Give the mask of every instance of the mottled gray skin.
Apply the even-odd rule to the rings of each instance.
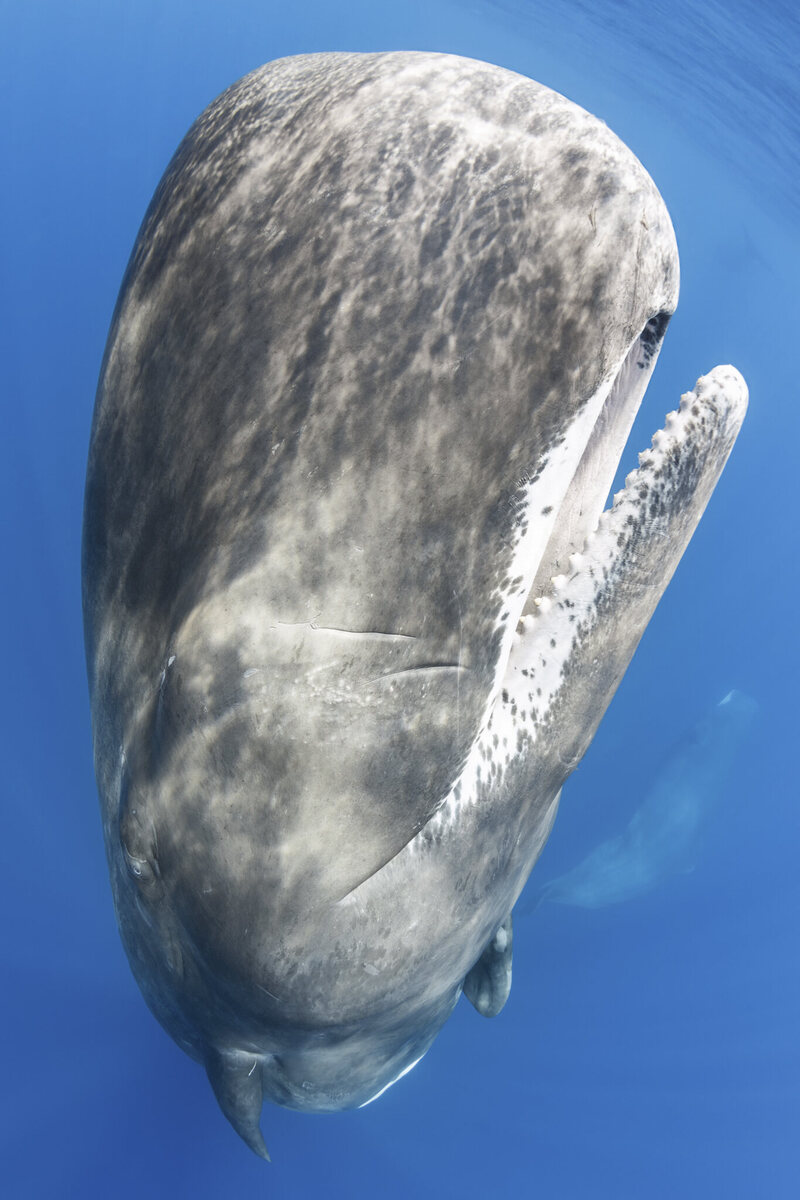
[[[509,914],[550,829],[560,787],[583,753],[719,475],[744,410],[743,385],[734,371],[707,377],[679,418],[672,451],[653,455],[569,585],[589,592],[544,612],[569,555],[591,536],[678,292],[677,256],[669,217],[648,174],[604,125],[545,87],[496,67],[447,56],[327,54],[277,61],[241,80],[203,113],[177,151],[148,210],[123,282],[100,378],[88,467],[84,535],[84,610],[97,772],[113,895],[124,945],[148,1005],[180,1045],[204,1064],[224,1111],[254,1151],[266,1154],[258,1126],[262,1098],[318,1112],[366,1103],[422,1055],[453,1008],[464,980]]]
[[[545,883],[536,900],[592,909],[621,903],[646,894],[668,878],[692,870],[709,820],[726,786],[737,751],[757,709],[754,700],[733,690],[675,748],[623,832],[601,843],[571,870]]]

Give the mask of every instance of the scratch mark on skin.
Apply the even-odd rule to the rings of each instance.
[[[280,998],[274,994],[262,985],[257,983],[256,986],[262,991],[275,1001],[280,1002]]]
[[[320,626],[314,620],[306,622],[287,622],[279,621],[268,628],[286,627],[293,628],[307,628],[317,632],[326,632],[345,637],[358,638],[365,638],[381,640],[417,640],[417,635],[367,630],[351,630],[334,627]]]
[[[457,737],[460,737],[460,679],[463,639],[463,621],[460,600],[456,591],[454,589],[453,594],[457,604],[459,616],[459,639],[457,687],[456,695],[457,703],[456,707],[457,715]]]
[[[426,673],[436,671],[466,671],[470,669],[459,664],[435,663],[430,663],[401,669],[396,671],[388,672],[369,681],[371,683],[376,683],[399,676],[425,672]]]
[[[501,319],[501,315],[489,321],[478,331],[474,338],[474,343],[471,348],[463,354],[452,360],[451,364],[454,375],[459,370],[463,363],[473,356],[477,351],[479,342],[484,334]]]

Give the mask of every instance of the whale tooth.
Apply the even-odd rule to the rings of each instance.
[[[585,558],[583,554],[576,552],[569,555],[569,567],[572,572],[580,571],[585,564]]]
[[[552,600],[548,597],[539,597],[534,602],[539,612],[545,614],[552,608]]]
[[[630,488],[634,483],[637,477],[638,473],[635,469],[634,471],[629,472],[625,479],[625,489]]]
[[[551,582],[556,591],[562,591],[565,587],[568,581],[568,578],[566,574],[561,573],[552,577]]]

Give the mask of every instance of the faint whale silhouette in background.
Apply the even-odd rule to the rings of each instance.
[[[621,903],[642,896],[670,877],[692,870],[709,820],[728,781],[742,735],[750,726],[758,708],[756,701],[739,691],[730,691],[678,745],[623,832],[601,843],[572,869],[546,883],[519,911],[522,915],[532,912],[543,902],[593,909]]]

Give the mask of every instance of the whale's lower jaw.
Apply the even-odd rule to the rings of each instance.
[[[515,707],[533,741],[558,741],[558,753],[568,761],[579,762],[699,521],[730,454],[746,412],[749,391],[740,373],[733,366],[720,366],[699,379],[653,437],[651,447],[639,456],[639,467],[627,476],[624,488],[614,496],[612,508],[603,511],[581,552],[570,556],[567,567],[552,578],[521,621],[508,663],[500,711],[507,714]],[[564,736],[572,711],[584,728],[569,741]]]
[[[563,555],[563,570],[549,578],[535,597],[528,595],[503,665],[502,680],[464,768],[435,815],[409,846],[410,853],[443,837],[462,821],[464,812],[490,790],[499,791],[510,768],[524,757],[535,761],[540,781],[549,763],[553,795],[580,760],[691,537],[726,462],[746,412],[749,391],[741,374],[733,366],[719,366],[699,379],[653,437],[651,447],[639,455],[639,464],[613,499],[612,507],[603,511],[579,551]]]

